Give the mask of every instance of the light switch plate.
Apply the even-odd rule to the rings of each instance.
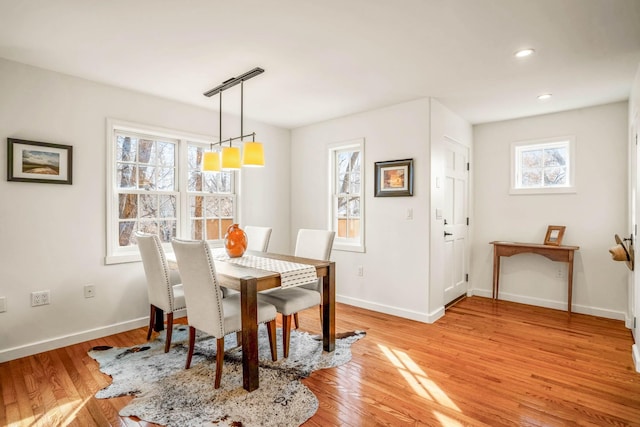
[[[413,219],[413,209],[411,208],[407,208],[406,213],[406,219],[409,220]]]
[[[6,301],[6,297],[0,297],[0,312],[4,312],[7,310]]]

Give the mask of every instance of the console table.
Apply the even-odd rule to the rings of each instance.
[[[568,311],[571,315],[572,303],[573,262],[575,250],[579,250],[579,246],[549,245],[529,243],[524,243],[497,241],[489,242],[494,246],[493,269],[493,290],[492,299],[498,299],[500,266],[500,257],[503,256],[509,257],[513,255],[524,253],[533,253],[541,255],[553,261],[560,262],[568,262],[568,268],[567,278],[568,286]]]

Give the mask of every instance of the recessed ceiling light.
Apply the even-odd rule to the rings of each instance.
[[[539,95],[537,97],[538,100],[546,100],[552,97],[552,94],[550,93],[547,93]]]
[[[530,48],[525,48],[527,49],[522,49],[515,52],[514,55],[515,57],[520,58],[526,57],[532,55],[535,51],[534,49]]]

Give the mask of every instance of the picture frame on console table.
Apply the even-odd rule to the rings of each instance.
[[[566,226],[562,226],[550,225],[548,227],[544,242],[545,245],[560,246],[563,238]]]
[[[413,159],[398,160],[375,162],[375,188],[374,197],[392,197],[413,196]]]
[[[10,138],[7,138],[7,181],[61,184],[72,185],[72,146]]]

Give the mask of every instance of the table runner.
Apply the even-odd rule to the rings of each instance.
[[[298,286],[315,282],[318,278],[315,266],[287,261],[257,256],[251,255],[244,255],[241,257],[232,258],[228,256],[223,248],[217,248],[211,251],[214,259],[246,267],[253,268],[280,273],[281,279],[281,287],[284,288]]]

